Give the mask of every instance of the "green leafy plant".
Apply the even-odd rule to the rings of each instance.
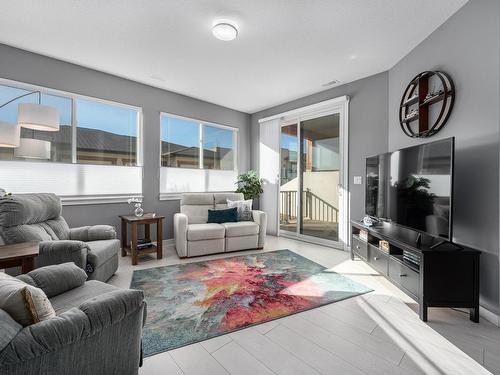
[[[236,191],[238,193],[243,193],[245,200],[250,199],[258,199],[263,192],[263,180],[260,178],[255,170],[249,170],[249,171],[239,175],[236,183],[238,187]]]

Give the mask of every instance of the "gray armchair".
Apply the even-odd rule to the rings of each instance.
[[[118,267],[118,254],[120,250],[120,243],[116,236],[116,232],[113,227],[105,225],[88,226],[77,228],[70,228],[61,214],[62,208],[60,200],[55,194],[42,193],[38,194],[19,194],[0,198],[0,245],[32,241],[40,241],[39,254],[35,259],[35,268],[67,262],[73,262],[87,272],[89,279],[107,281],[116,271]],[[7,269],[8,274],[15,275],[19,273],[18,268]]]
[[[0,308],[0,373],[4,375],[25,374],[68,375],[72,374],[87,375],[136,375],[142,358],[141,353],[142,328],[146,317],[146,307],[141,290],[124,290],[95,280],[86,282],[82,271],[71,263],[41,268],[17,277],[28,284],[41,288],[45,292],[57,314],[55,317],[24,327],[19,324],[5,311]]]

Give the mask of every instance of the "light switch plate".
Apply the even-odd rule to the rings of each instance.
[[[354,176],[354,184],[357,185],[361,185],[362,183],[362,176]]]

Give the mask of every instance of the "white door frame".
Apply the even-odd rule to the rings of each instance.
[[[293,123],[297,123],[299,140],[300,140],[300,122],[309,119],[323,116],[335,113],[339,113],[340,147],[341,163],[339,191],[339,240],[338,242],[305,235],[298,236],[290,232],[282,231],[277,227],[279,236],[291,237],[305,241],[312,242],[347,250],[349,245],[349,229],[350,211],[349,206],[350,202],[348,188],[347,190],[349,173],[348,166],[348,151],[349,141],[348,132],[349,126],[348,122],[349,118],[349,96],[343,96],[318,103],[265,118],[259,120],[259,123],[271,120],[280,119],[281,123],[279,128],[281,134],[281,126],[289,125]],[[276,196],[277,202],[279,202],[279,183]],[[300,172],[300,155],[298,155],[298,172]],[[300,204],[301,198],[298,193],[297,205]],[[279,208],[276,219],[279,222]],[[297,206],[297,216],[300,211]],[[281,181],[281,175],[278,180]],[[274,220],[272,217],[268,220]],[[281,168],[279,170],[281,174]]]

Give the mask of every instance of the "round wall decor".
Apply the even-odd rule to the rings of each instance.
[[[399,119],[401,128],[406,135],[413,138],[422,137],[429,137],[435,134],[444,127],[451,113],[453,106],[455,93],[453,81],[446,73],[437,71],[426,71],[417,75],[408,85],[402,97],[399,112]]]

